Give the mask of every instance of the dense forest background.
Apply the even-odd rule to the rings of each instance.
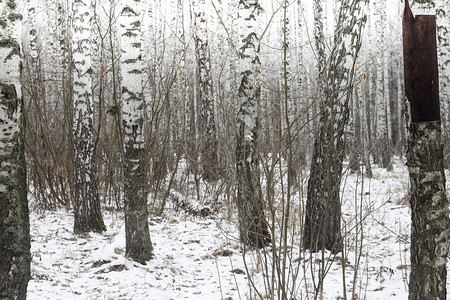
[[[169,185],[178,184],[171,181],[170,173],[175,172],[181,159],[187,160],[186,171],[194,173],[197,181],[202,179],[199,157],[202,141],[199,133],[200,115],[198,56],[195,52],[196,31],[194,9],[205,13],[204,36],[211,66],[211,86],[215,125],[217,133],[218,169],[224,182],[233,180],[237,106],[237,95],[240,82],[239,75],[237,3],[230,1],[200,1],[197,8],[188,1],[144,1],[142,20],[142,58],[146,67],[142,78],[146,107],[146,143],[149,154],[149,169],[152,189],[157,197],[164,197]],[[71,24],[73,17],[72,3],[68,1],[28,1],[24,16],[23,43],[26,62],[23,82],[27,123],[26,143],[30,185],[33,193],[40,204],[46,208],[70,204],[72,198],[73,124],[72,53],[73,49]],[[257,35],[260,39],[261,83],[261,100],[258,108],[260,127],[258,151],[267,160],[273,152],[283,153],[287,121],[294,133],[295,171],[307,167],[312,153],[313,140],[317,132],[321,97],[318,85],[317,57],[314,44],[312,3],[304,1],[291,1],[284,10],[283,4],[275,1],[263,1],[261,5],[264,11],[259,15]],[[402,5],[399,1],[381,1],[380,4],[371,3],[363,8],[367,18],[353,84],[350,119],[345,131],[346,151],[356,166],[364,162],[369,170],[372,163],[381,164],[388,169],[393,155],[403,156],[405,152],[405,108],[400,30]],[[118,1],[93,1],[90,38],[92,45],[90,57],[91,62],[94,124],[94,143],[102,201],[120,207],[121,181],[121,117],[120,58],[121,52],[118,20],[122,4]],[[331,0],[324,4],[325,43],[329,51],[333,41],[338,6]],[[284,101],[286,89],[290,95],[288,101]],[[286,54],[287,69],[282,65]],[[387,149],[380,151],[382,143]]]
[[[423,33],[414,31],[402,42],[401,27],[414,29],[422,20],[413,17],[408,2],[389,0],[281,0],[192,0],[118,1],[83,0],[0,1],[0,54],[5,65],[0,71],[0,128],[2,132],[0,171],[0,297],[26,299],[26,295],[75,294],[70,283],[81,282],[77,289],[100,295],[123,293],[142,297],[152,289],[163,295],[170,284],[175,297],[183,295],[182,288],[191,288],[189,296],[203,293],[197,288],[201,272],[219,279],[206,287],[211,295],[241,298],[239,289],[245,286],[246,298],[288,299],[304,295],[317,299],[331,294],[338,299],[359,299],[359,294],[382,291],[384,287],[373,287],[395,276],[393,287],[381,298],[403,296],[409,284],[409,299],[446,298],[449,219],[444,167],[450,167],[450,103],[447,66],[450,58],[448,37],[450,4],[443,1],[410,1],[414,13],[436,14],[437,26],[431,16],[431,35],[437,27],[437,58],[435,77],[419,82],[407,72],[419,62],[411,44]],[[439,76],[440,103],[434,97],[433,118],[416,120],[405,93],[423,86],[437,96],[436,81]],[[56,268],[51,255],[62,255],[68,275],[65,282],[48,285]],[[112,272],[126,272],[133,277],[117,276],[120,282],[102,289],[97,286],[113,279]],[[134,289],[143,276],[163,285],[143,284],[145,292]],[[187,273],[193,277],[192,286],[179,284]],[[67,255],[57,247],[74,249]],[[219,268],[233,268],[227,274],[220,272]],[[407,183],[405,161],[410,175]],[[390,239],[398,249],[392,251]],[[184,263],[192,267],[181,271]]]

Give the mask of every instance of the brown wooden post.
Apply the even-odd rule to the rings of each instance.
[[[443,164],[443,150],[441,139],[438,69],[436,41],[436,17],[432,15],[422,15],[414,16],[406,0],[403,21],[403,47],[406,96],[410,104],[411,118],[409,129],[407,160],[410,175],[411,193],[411,272],[409,286],[409,300],[435,299],[446,300],[446,265],[449,247],[450,227],[448,204],[445,189],[445,180]]]

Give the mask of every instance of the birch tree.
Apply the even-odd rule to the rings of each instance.
[[[376,137],[377,149],[375,157],[377,162],[384,168],[388,168],[391,164],[390,141],[390,136],[388,132],[388,109],[389,97],[388,91],[387,60],[386,58],[387,52],[385,40],[386,40],[386,0],[375,1],[375,17],[376,15],[375,26],[377,35],[376,38],[376,54],[377,64],[376,101],[376,131],[375,129]]]
[[[322,16],[323,12],[322,0],[315,0],[314,5],[316,55],[319,60],[319,85],[322,89],[320,94],[321,100],[320,124],[319,132],[315,140],[310,176],[308,183],[306,215],[304,227],[304,246],[313,251],[327,249],[335,253],[341,251],[341,244],[342,240],[340,222],[341,218],[340,187],[342,175],[342,164],[344,152],[344,128],[347,124],[349,112],[349,103],[352,96],[352,82],[354,77],[355,65],[361,45],[361,34],[366,18],[361,10],[366,1],[348,0],[341,0],[333,44],[326,67],[325,62],[325,49]]]
[[[197,71],[198,75],[199,91],[198,89],[200,103],[198,106],[200,110],[199,130],[201,163],[203,170],[203,177],[207,180],[213,180],[217,179],[217,167],[218,163],[217,150],[217,139],[214,112],[214,101],[210,54],[208,36],[207,20],[205,10],[205,0],[194,0],[192,4],[194,31],[194,35],[195,51],[198,67]]]
[[[73,4],[72,46],[73,54],[73,81],[74,121],[73,125],[74,147],[75,213],[74,232],[98,231],[100,232],[106,230],[103,220],[101,212],[98,190],[98,179],[95,160],[93,138],[92,84],[91,49],[91,39],[92,26],[91,21],[92,17],[90,13],[91,9],[91,0],[75,0]]]
[[[144,111],[145,107],[141,77],[144,72],[144,64],[142,60],[141,10],[142,1],[137,0],[131,6],[131,2],[124,5],[120,15],[121,39],[122,54],[120,59],[122,79],[122,115],[124,135],[124,194],[125,216],[126,248],[126,256],[144,264],[153,257],[153,247],[150,237],[148,225],[148,217],[147,198],[148,192],[147,161],[148,157],[145,145],[144,128]]]
[[[258,27],[257,18],[262,9],[258,0],[242,0],[239,4],[239,24],[240,42],[239,47],[241,78],[238,97],[239,105],[237,119],[236,169],[237,175],[237,197],[236,202],[238,207],[240,240],[247,246],[261,248],[268,244],[269,238],[268,226],[264,214],[264,203],[261,189],[258,156],[257,149],[259,120],[258,119],[258,109],[261,88],[258,75],[260,71],[259,48],[259,42],[257,34]]]
[[[448,259],[450,231],[449,204],[446,193],[441,134],[441,125],[436,35],[435,3],[431,0],[423,0],[416,3],[416,16],[412,13],[406,0],[403,23],[403,43],[405,87],[405,93],[411,107],[411,120],[409,126],[407,161],[410,176],[411,192],[411,271],[409,283],[409,300],[430,299],[445,300],[447,295],[447,273],[446,264]]]
[[[308,62],[305,53],[307,36],[305,33],[307,26],[306,26],[304,2],[301,0],[297,0],[297,22],[293,28],[297,31],[294,35],[294,48],[291,50],[294,54],[295,59],[292,59],[297,62],[297,70],[300,74],[297,75],[297,80],[293,80],[298,84],[293,86],[293,90],[297,91],[297,102],[299,106],[300,119],[296,122],[298,126],[296,130],[300,130],[301,127],[305,128],[300,131],[301,136],[307,138],[314,138],[314,123],[316,118],[312,118],[312,111],[311,107],[315,105],[315,100],[313,103],[308,95],[308,77],[307,66]],[[311,146],[304,149],[297,143],[298,150],[301,157],[296,158],[302,163],[305,163],[306,156],[310,155]]]
[[[282,4],[282,11],[280,23],[280,36],[281,54],[280,77],[280,96],[278,101],[282,104],[278,105],[284,109],[283,114],[282,114],[280,108],[280,122],[281,120],[281,115],[284,115],[284,119],[282,122],[285,128],[285,132],[279,132],[279,137],[286,136],[287,141],[284,141],[286,149],[286,156],[288,161],[289,174],[294,175],[296,172],[294,165],[294,156],[292,155],[293,149],[293,140],[291,136],[292,132],[295,132],[295,122],[293,117],[297,115],[298,111],[298,107],[293,100],[293,96],[292,65],[291,66],[292,58],[292,52],[291,47],[292,43],[291,30],[291,17],[289,14],[288,8],[290,4],[288,0],[284,0]],[[280,125],[280,131],[281,129],[281,123]]]
[[[449,36],[450,30],[450,22],[449,18],[450,10],[450,3],[446,0],[436,0],[436,11],[437,33],[438,56],[439,60],[440,97],[441,101],[442,121],[442,128],[444,140],[449,141],[450,139],[450,72],[448,68],[450,61],[450,40]],[[450,145],[448,142],[444,144],[444,163],[448,166],[450,166]]]
[[[30,276],[30,263],[31,259],[30,250],[29,216],[26,180],[26,170],[24,150],[23,116],[20,77],[21,52],[20,45],[21,22],[22,18],[20,11],[23,1],[0,1],[0,62],[2,66],[0,70],[0,130],[1,134],[0,143],[0,299],[26,299],[27,287]]]
[[[27,18],[26,27],[28,34],[28,48],[29,54],[27,57],[27,62],[31,71],[34,74],[30,74],[30,78],[32,76],[31,80],[34,87],[35,82],[35,77],[34,72],[38,72],[38,61],[39,55],[38,50],[37,19],[36,12],[37,0],[27,0]]]

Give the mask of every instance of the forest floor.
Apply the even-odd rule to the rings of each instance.
[[[238,241],[236,221],[219,211],[208,217],[196,217],[169,206],[162,218],[150,218],[150,231],[156,257],[143,266],[124,257],[125,234],[123,213],[105,209],[104,214],[107,231],[102,234],[73,235],[73,213],[64,209],[53,211],[42,211],[32,207],[30,216],[32,247],[32,276],[28,289],[28,299],[252,299],[258,299],[257,295],[266,295],[270,285],[278,276],[267,276],[263,262],[265,258],[272,259],[271,247],[259,252],[247,251],[244,262],[240,245]],[[345,264],[341,253],[334,255],[327,252],[320,254],[312,254],[298,247],[300,230],[293,220],[292,243],[288,245],[287,262],[285,272],[290,289],[295,296],[291,299],[315,299],[314,294],[318,294],[318,299],[344,299],[344,284],[348,299],[407,299],[407,283],[409,272],[409,252],[410,210],[405,200],[408,190],[408,173],[405,165],[396,160],[392,173],[375,167],[373,179],[362,178],[361,175],[345,173],[342,188],[343,231],[349,233],[345,235],[346,255]],[[318,274],[325,274],[322,292],[318,285]],[[450,291],[450,280],[447,285]]]

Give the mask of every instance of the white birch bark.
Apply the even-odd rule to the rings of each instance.
[[[377,124],[377,109],[376,107],[377,95],[377,30],[375,24],[377,20],[375,12],[376,11],[374,2],[370,0],[369,5],[369,11],[368,13],[370,25],[370,29],[368,33],[369,41],[369,54],[368,54],[371,59],[371,63],[369,64],[368,85],[368,107],[367,112],[368,133],[368,137],[369,160],[373,154],[374,162],[375,164],[377,155],[375,146],[377,138],[376,128]]]
[[[22,300],[26,299],[27,287],[30,276],[30,263],[31,259],[30,250],[29,217],[26,180],[26,165],[24,151],[23,118],[21,86],[20,82],[21,64],[21,56],[20,39],[23,1],[0,1],[0,8],[0,134],[0,265],[0,299],[15,299]]]
[[[213,87],[208,32],[206,15],[205,10],[205,0],[194,0],[192,6],[194,28],[194,37],[195,51],[198,68],[199,98],[200,104],[196,106],[200,108],[199,125],[200,161],[202,166],[203,176],[206,180],[217,180],[217,165],[218,161],[217,154],[217,141],[215,119]]]
[[[441,118],[443,140],[447,141],[444,145],[444,164],[449,167],[450,161],[450,145],[448,141],[450,140],[450,71],[448,66],[450,65],[450,40],[449,36],[450,30],[450,22],[449,18],[450,14],[450,2],[446,0],[436,0],[436,12],[437,34],[437,45],[439,69],[439,78],[440,90],[439,92],[441,108]]]
[[[187,117],[188,98],[189,90],[188,79],[187,58],[186,58],[188,49],[187,48],[185,29],[185,19],[184,8],[185,8],[183,0],[177,0],[177,12],[178,24],[176,37],[179,42],[177,45],[178,50],[178,54],[180,61],[177,71],[177,96],[179,103],[181,106],[180,110],[181,118],[180,122],[182,129],[182,143],[185,143],[187,124]]]
[[[92,82],[91,49],[91,35],[92,29],[91,0],[74,0],[73,5],[72,44],[73,55],[72,59],[73,65],[73,101],[74,119],[73,126],[74,150],[75,208],[74,232],[98,231],[102,231],[106,230],[101,214],[98,190],[98,179],[95,158],[93,140]]]
[[[280,106],[284,108],[285,119],[282,121],[286,123],[288,119],[290,122],[297,118],[298,109],[297,105],[293,101],[293,96],[292,92],[293,88],[292,73],[292,54],[291,47],[292,43],[291,26],[291,17],[289,11],[289,7],[290,5],[289,0],[284,0],[282,4],[282,12],[280,15],[280,43],[281,53],[280,62],[281,60],[280,69],[280,83],[281,95],[280,99],[284,103]]]
[[[228,40],[229,68],[228,77],[226,81],[227,82],[225,86],[226,94],[229,95],[229,98],[233,99],[237,97],[237,89],[234,87],[239,86],[239,41],[239,36],[238,30],[239,26],[238,13],[238,1],[229,1],[228,4],[228,10],[227,10],[225,26],[228,30],[227,34]]]
[[[27,19],[25,24],[28,35],[28,48],[29,66],[33,71],[37,71],[38,67],[38,45],[37,22],[36,10],[37,6],[37,0],[28,0],[26,8],[27,14]]]
[[[239,45],[241,80],[238,97],[237,132],[236,158],[238,191],[236,200],[238,205],[240,240],[246,245],[260,248],[266,246],[269,240],[268,226],[264,216],[264,207],[260,183],[257,148],[258,120],[258,111],[261,87],[260,88],[259,76],[261,64],[259,57],[258,18],[261,8],[259,1],[251,0],[244,0],[239,2],[239,27],[240,41]]]
[[[67,105],[61,99],[67,100],[71,98],[67,92],[71,90],[65,85],[72,83],[68,81],[70,77],[69,73],[71,70],[69,66],[70,46],[70,30],[69,19],[71,1],[63,1],[51,0],[44,3],[48,6],[45,10],[48,15],[47,38],[48,46],[48,50],[45,61],[44,70],[46,77],[47,86],[45,90],[45,97],[48,103],[54,106],[55,110],[61,110],[63,105]]]
[[[344,150],[344,129],[347,124],[349,115],[349,105],[352,95],[354,74],[357,58],[361,47],[362,31],[366,18],[363,11],[363,7],[368,1],[348,0],[341,0],[337,24],[328,62],[318,62],[320,75],[318,84],[322,86],[320,95],[321,99],[320,128],[315,140],[313,157],[308,185],[306,214],[304,228],[304,244],[306,248],[316,251],[327,249],[336,253],[341,251],[342,236],[340,231],[341,205],[339,198],[339,191],[342,175],[342,165]],[[316,31],[316,54],[320,59],[320,53],[324,50],[323,40],[320,39],[323,32],[320,15],[323,11],[322,3],[318,0],[315,3],[315,12]]]
[[[410,123],[407,157],[411,188],[411,217],[412,221],[411,230],[411,269],[409,285],[409,300],[415,300],[430,299],[445,300],[447,295],[447,272],[446,265],[449,253],[450,226],[448,201],[445,191],[445,180],[441,134],[441,125],[439,121],[422,123]]]
[[[385,40],[386,40],[386,0],[381,0],[376,2],[375,3],[375,10],[374,12],[376,17],[375,26],[377,34],[377,40],[376,44],[377,54],[376,56],[377,60],[377,81],[376,88],[377,86],[376,101],[376,128],[377,156],[376,154],[377,162],[384,168],[388,168],[391,163],[389,144],[388,125],[387,119],[388,119],[387,109],[389,97],[389,94],[387,90],[388,77],[386,72],[387,66],[386,52],[387,52]]]
[[[314,132],[313,121],[311,117],[311,100],[308,96],[308,86],[309,88],[308,80],[307,61],[305,53],[308,46],[307,37],[305,33],[306,28],[305,17],[306,19],[304,4],[302,0],[297,0],[297,21],[294,25],[296,32],[293,36],[298,40],[294,43],[295,47],[295,61],[297,61],[297,69],[299,73],[295,82],[298,84],[295,87],[297,98],[296,102],[298,103],[300,116],[298,123],[298,126],[304,127],[301,134],[308,139],[314,137]],[[312,147],[308,147],[303,151],[306,158],[306,153],[310,153]]]
[[[134,1],[133,5],[127,3],[123,6],[120,16],[121,42],[122,54],[120,59],[122,79],[122,112],[124,136],[124,192],[125,214],[126,248],[126,255],[131,258],[143,264],[153,257],[153,248],[150,238],[148,224],[148,211],[147,204],[148,184],[146,162],[148,157],[145,145],[144,126],[144,113],[145,105],[143,95],[142,78],[144,71],[144,65],[141,52],[142,44],[141,24],[142,6],[142,1]]]
[[[37,16],[36,12],[37,6],[37,0],[28,0],[26,3],[26,18],[23,22],[23,31],[27,34],[23,34],[26,41],[23,43],[25,69],[23,75],[27,84],[27,88],[24,91],[24,97],[25,101],[34,101],[36,106],[42,106],[42,85],[40,81],[43,75],[40,69],[38,42],[39,42],[38,37]]]
[[[364,163],[366,176],[372,177],[371,163],[370,158],[370,144],[371,138],[370,134],[371,132],[370,115],[374,113],[370,109],[370,90],[372,77],[371,70],[371,64],[370,64],[372,44],[371,37],[372,37],[371,30],[372,30],[371,21],[372,17],[370,13],[370,5],[368,2],[366,6],[367,20],[363,35],[368,38],[363,38],[361,49],[361,56],[367,64],[365,65],[364,72],[361,77],[361,88],[359,100],[360,114],[360,129],[361,143],[359,146],[360,156]]]

